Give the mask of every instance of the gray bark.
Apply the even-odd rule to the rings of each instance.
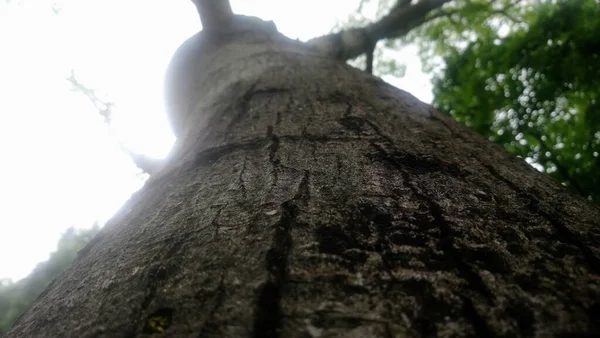
[[[600,334],[600,265],[599,260],[600,210],[566,190],[556,182],[408,94],[372,76],[321,55],[298,42],[291,41],[267,29],[209,39],[196,35],[178,51],[170,71],[170,114],[178,141],[165,167],[144,185],[81,253],[71,267],[57,278],[18,321],[7,337],[125,337],[157,334],[172,337],[577,337]]]

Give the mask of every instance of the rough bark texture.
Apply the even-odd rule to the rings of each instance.
[[[578,198],[546,176],[407,94],[368,74],[323,57],[297,43],[272,34],[257,32],[205,43],[203,52],[194,45],[203,39],[196,35],[181,49],[171,70],[175,96],[171,101],[173,125],[179,137],[168,166],[152,177],[83,251],[68,271],[59,276],[15,325],[8,337],[123,337],[159,334],[171,337],[576,337],[600,335],[599,209]]]

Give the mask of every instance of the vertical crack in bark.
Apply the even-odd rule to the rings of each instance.
[[[247,157],[244,157],[244,161],[242,165],[242,169],[240,170],[239,179],[240,188],[242,193],[242,198],[245,200],[243,201],[247,200],[247,190],[245,184],[245,182],[243,176],[244,175],[247,168],[246,166],[248,158]]]
[[[462,310],[466,318],[469,318],[477,337],[499,337],[488,326],[486,320],[480,315],[475,306],[471,298],[464,295],[459,295],[462,303]]]
[[[278,173],[280,161],[277,155],[280,143],[280,138],[273,133],[273,126],[268,126],[267,131],[267,136],[271,141],[269,148],[269,161],[272,167],[271,169],[271,173],[273,177],[272,187],[276,185],[278,180]]]
[[[298,190],[296,194],[293,199],[294,201],[298,202],[302,202],[302,204],[307,205],[309,200],[310,200],[310,188],[309,184],[310,178],[310,173],[308,170],[304,170],[304,174],[302,179],[299,185]]]
[[[346,105],[346,109],[344,113],[344,117],[350,117],[352,112],[353,107],[351,103],[350,102],[346,102],[347,106]]]
[[[227,205],[227,204],[223,205],[217,210],[217,211],[214,217],[211,222],[211,225],[215,227],[215,229],[213,239],[216,239],[218,235],[219,225],[217,221],[217,220],[220,215],[222,211]]]
[[[310,124],[312,124],[312,116],[318,115],[318,114],[315,109],[313,99],[313,93],[309,91],[307,91],[305,95],[304,99],[311,114],[309,115],[308,122]]]
[[[199,337],[203,337],[207,332],[210,328],[211,324],[217,324],[211,322],[216,312],[225,301],[225,288],[224,281],[225,271],[221,275],[218,286],[215,290],[215,293],[213,297],[213,303],[211,309],[202,324],[199,330]]]
[[[254,82],[243,95],[236,100],[237,102],[234,101],[234,104],[231,105],[232,109],[238,108],[234,115],[232,116],[231,120],[227,126],[226,129],[227,132],[230,132],[237,123],[239,123],[243,116],[248,114],[250,107],[250,102],[253,96],[256,92],[256,88],[259,82]]]
[[[157,291],[160,281],[164,280],[165,276],[165,267],[158,265],[156,265],[149,268],[149,272],[148,273],[146,289],[147,289],[146,294],[143,299],[141,303],[141,307],[139,312],[142,313],[147,309],[156,296]]]
[[[450,227],[450,222],[445,219],[441,207],[431,197],[424,193],[416,186],[411,178],[411,174],[404,167],[401,162],[396,161],[396,156],[390,154],[382,147],[376,143],[372,143],[380,157],[399,171],[402,177],[404,185],[408,187],[413,195],[427,206],[433,219],[432,223],[440,229],[441,237],[439,244],[440,248],[446,253],[445,257],[448,263],[456,269],[459,277],[465,280],[472,288],[484,295],[485,299],[488,303],[493,301],[493,296],[480,277],[466,262],[461,259],[461,253],[454,247],[454,238],[460,235]],[[484,337],[494,337],[493,332],[482,317],[472,305],[472,301],[463,295],[463,312],[466,317],[470,319],[477,336]]]
[[[140,313],[147,309],[148,307],[156,295],[156,289],[158,288],[158,284],[156,280],[150,276],[150,280],[146,286],[147,290],[143,300],[142,301],[142,305],[140,309]]]
[[[557,238],[561,241],[568,243],[580,249],[583,257],[587,264],[589,270],[595,274],[600,276],[600,260],[578,235],[572,232],[563,222],[559,220],[560,215],[552,215],[541,207],[539,199],[530,193],[521,188],[501,175],[491,166],[480,161],[482,165],[486,168],[491,175],[504,183],[516,192],[518,198],[523,199],[528,209],[533,213],[541,216],[552,225],[552,226],[557,232]]]
[[[256,96],[266,96],[268,106],[273,97],[291,91],[287,88],[268,87],[260,86],[259,88],[259,81],[254,81],[243,94],[236,99],[235,99],[231,105],[231,109],[236,110],[226,128],[226,132],[231,132],[234,126],[238,124],[245,117],[247,117],[249,112],[250,112],[251,102]],[[279,124],[280,120],[280,116],[278,112],[276,124]],[[237,94],[238,87],[232,90]]]
[[[271,245],[266,254],[266,268],[268,272],[268,280],[262,285],[258,291],[255,313],[253,338],[276,338],[280,337],[280,331],[283,320],[283,312],[281,306],[281,299],[284,285],[288,278],[288,257],[292,247],[292,241],[291,230],[295,223],[299,212],[298,203],[306,203],[310,197],[309,183],[310,173],[306,170],[293,199],[284,202],[281,206],[281,217],[275,228]]]
[[[316,157],[316,153],[317,147],[318,144],[315,142],[311,142],[310,145],[312,149],[311,150],[311,155],[315,163],[318,163],[318,161]]]

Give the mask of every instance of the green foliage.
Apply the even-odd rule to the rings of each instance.
[[[418,45],[425,68],[434,78],[434,104],[457,120],[493,141],[502,145],[510,152],[525,159],[580,194],[595,202],[600,202],[600,61],[600,0],[454,0],[429,13],[424,23],[398,39],[391,39],[380,45],[375,55],[375,73],[379,75],[402,74],[403,66],[380,50],[397,50],[410,42]],[[361,0],[359,9],[348,21],[347,26],[360,26],[379,19],[402,0]]]
[[[0,281],[0,334],[9,330],[12,324],[36,299],[55,277],[59,275],[64,269],[68,267],[75,258],[78,251],[86,245],[96,234],[99,230],[99,226],[96,223],[91,229],[79,229],[69,228],[58,241],[57,250],[51,254],[49,260],[38,264],[29,276],[13,284],[10,280]]]
[[[539,164],[546,172],[582,195],[596,202],[600,201],[600,99],[600,6],[597,0],[563,0],[540,3],[523,16],[529,20],[527,25],[519,25],[518,29],[503,38],[492,32],[479,33],[464,49],[452,45],[439,53],[445,56],[446,69],[443,74],[437,76],[434,82],[435,105],[461,122],[497,143],[501,144],[512,153]]]
[[[463,50],[467,44],[479,39],[492,40],[512,33],[527,26],[533,12],[533,7],[530,1],[510,0],[457,0],[446,3],[440,10],[429,13],[427,22],[418,28],[413,30],[403,39],[405,43],[417,43],[420,47],[421,57],[425,65],[425,71],[430,72],[438,70],[443,64],[443,59],[439,56],[445,56],[450,52]]]

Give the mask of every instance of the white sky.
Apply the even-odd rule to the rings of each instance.
[[[168,128],[162,102],[163,73],[172,54],[182,41],[199,30],[199,21],[195,8],[189,0],[12,0],[10,5],[0,0],[0,159],[0,278],[22,279],[40,262],[47,259],[63,232],[70,226],[88,228],[97,220],[104,222],[144,183],[139,171],[117,145],[122,140],[134,151],[157,157],[165,156],[174,140]],[[328,33],[337,20],[342,20],[357,8],[358,0],[315,0],[293,1],[269,0],[232,0],[235,12],[274,21],[281,32],[293,38],[306,39]],[[400,61],[408,66],[405,78],[388,80],[427,102],[432,100],[429,78],[423,74],[414,48],[403,49]],[[78,80],[89,88],[95,88],[99,97],[116,104],[110,131],[90,101],[81,94],[72,92],[70,83],[66,80],[73,68]],[[51,9],[55,1],[62,10],[56,16]]]

